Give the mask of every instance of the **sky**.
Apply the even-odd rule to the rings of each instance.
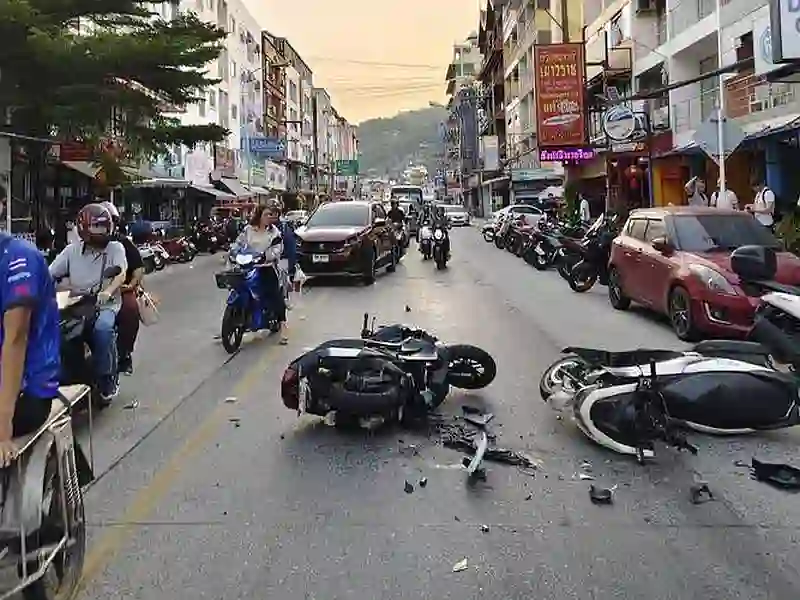
[[[390,117],[401,111],[428,106],[429,101],[444,101],[446,68],[452,58],[452,46],[478,28],[479,0],[245,0],[246,5],[263,28],[278,36],[285,36],[313,71],[315,86],[327,88],[339,113],[353,123],[376,117]]]

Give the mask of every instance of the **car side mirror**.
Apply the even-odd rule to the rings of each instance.
[[[674,250],[673,246],[666,237],[660,236],[652,240],[651,244],[655,250],[663,254],[671,254]]]
[[[377,227],[384,226],[385,226],[387,222],[386,219],[382,218],[375,218],[373,222],[373,225]]]

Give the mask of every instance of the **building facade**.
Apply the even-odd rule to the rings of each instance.
[[[329,194],[333,189],[331,164],[333,159],[332,144],[332,128],[333,114],[330,94],[323,88],[312,88],[313,145],[313,166],[314,188],[316,192]]]

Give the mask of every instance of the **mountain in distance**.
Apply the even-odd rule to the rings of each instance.
[[[440,127],[447,117],[447,110],[441,106],[433,106],[426,108],[403,112],[389,118],[370,119],[359,124],[357,130],[360,170],[360,175],[372,178],[399,178],[409,164],[424,165],[432,177],[439,167],[442,144],[440,136]]]

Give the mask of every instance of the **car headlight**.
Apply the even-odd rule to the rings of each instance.
[[[695,264],[691,264],[688,269],[701,280],[708,290],[717,293],[727,295],[738,295],[738,293],[731,283],[720,273],[712,268],[704,265]]]
[[[346,239],[343,246],[345,249],[353,246],[357,244],[359,240],[358,236],[353,236],[353,237]]]

